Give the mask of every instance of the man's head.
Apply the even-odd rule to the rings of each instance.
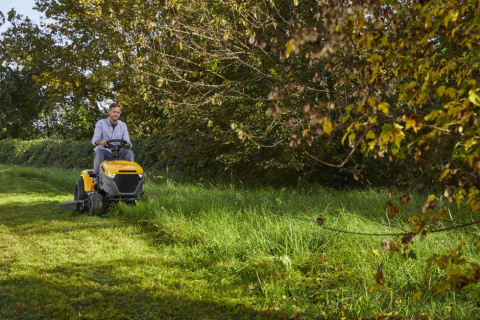
[[[109,107],[108,116],[109,114],[109,119],[112,124],[116,124],[116,123],[119,118],[121,114],[121,107],[116,103],[112,103]]]

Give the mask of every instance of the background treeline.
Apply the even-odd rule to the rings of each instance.
[[[455,194],[461,202],[468,195],[470,206],[480,210],[480,195],[477,177],[480,171],[480,89],[479,84],[480,0],[428,1],[362,0],[273,0],[265,1],[243,0],[150,0],[37,0],[36,7],[48,19],[37,24],[13,11],[4,14],[12,25],[0,37],[0,139],[52,139],[82,141],[90,139],[95,121],[105,115],[104,107],[112,100],[120,103],[132,136],[141,139],[135,149],[139,159],[148,167],[172,167],[191,176],[228,176],[240,180],[255,180],[277,184],[297,184],[300,180],[338,186],[373,185],[430,186],[441,178],[451,186],[444,192],[450,200]],[[151,154],[144,153],[141,145],[153,145]]]

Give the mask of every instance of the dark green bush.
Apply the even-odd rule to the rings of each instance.
[[[81,169],[93,167],[93,147],[90,141],[55,140],[51,139],[28,140],[6,139],[0,141],[0,163],[44,167],[74,168]],[[173,169],[180,169],[181,165],[180,156],[174,157],[176,145],[167,140],[161,139],[133,139],[132,142],[134,146],[135,160],[140,163],[146,168],[153,170],[162,170],[168,166]]]
[[[9,139],[0,141],[0,162],[5,164],[26,165],[32,166],[45,167],[76,168],[87,168],[92,166],[93,160],[93,148],[89,141],[69,141],[45,139],[37,140],[23,140]]]

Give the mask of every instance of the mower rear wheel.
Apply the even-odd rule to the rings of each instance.
[[[78,201],[85,200],[88,198],[87,192],[86,194],[84,187],[84,183],[83,179],[80,179],[76,181],[74,192],[74,201]],[[80,206],[79,211],[84,212],[87,210],[86,206],[84,205],[82,206]]]
[[[89,198],[89,214],[92,216],[97,216],[103,214],[105,211],[103,195],[97,193],[95,194],[91,194]]]

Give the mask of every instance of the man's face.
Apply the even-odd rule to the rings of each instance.
[[[114,107],[108,111],[109,118],[111,122],[115,123],[119,118],[121,114],[121,108],[119,107]]]

